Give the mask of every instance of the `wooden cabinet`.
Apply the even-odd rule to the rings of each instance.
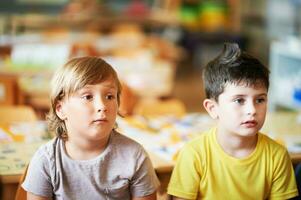
[[[5,74],[0,73],[0,104],[5,105],[14,105],[18,104],[22,101],[18,85],[18,78],[16,75],[8,74],[3,73]]]

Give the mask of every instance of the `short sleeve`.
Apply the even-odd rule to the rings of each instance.
[[[289,199],[298,195],[298,191],[297,189],[296,182],[292,165],[288,152],[286,150],[282,152],[277,152],[278,155],[275,164],[274,169],[273,178],[270,196],[270,199]]]
[[[175,166],[172,173],[171,179],[168,186],[168,194],[178,197],[188,199],[196,199],[198,195],[199,190],[199,186],[201,179],[200,166],[201,166],[200,162],[198,158],[199,157],[192,147],[186,145],[181,151],[178,158]]]
[[[49,172],[49,163],[43,152],[43,148],[40,148],[34,155],[30,162],[25,180],[22,185],[23,188],[28,192],[30,192],[36,195],[46,197],[52,197],[52,186],[50,177]]]
[[[153,167],[150,159],[148,155],[145,151],[145,150],[141,148],[137,155],[137,161],[135,169],[136,169],[135,174],[134,174],[132,179],[130,182],[130,188],[132,196],[137,197],[141,197],[149,195],[155,192],[157,192],[156,191],[160,184]]]

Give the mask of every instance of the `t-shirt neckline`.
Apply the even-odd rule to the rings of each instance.
[[[234,163],[232,162],[239,163],[246,163],[246,164],[253,161],[253,160],[257,158],[261,151],[261,149],[262,135],[259,133],[257,133],[258,138],[257,141],[256,146],[252,153],[249,155],[243,158],[237,158],[230,155],[225,152],[220,145],[217,140],[217,127],[216,127],[212,129],[212,137],[214,144],[215,147],[221,156],[222,157],[229,162]]]

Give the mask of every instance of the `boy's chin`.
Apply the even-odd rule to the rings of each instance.
[[[257,136],[258,132],[257,128],[256,130],[252,131],[245,131],[238,133],[240,136],[248,137],[252,137]]]

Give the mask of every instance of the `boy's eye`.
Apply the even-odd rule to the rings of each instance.
[[[245,102],[244,99],[240,98],[236,99],[235,98],[234,102],[239,104],[243,104]]]
[[[83,95],[82,98],[86,100],[90,100],[94,97],[91,95]]]
[[[106,96],[106,99],[110,100],[115,99],[115,95],[110,94]]]
[[[267,100],[264,98],[258,98],[260,99],[256,99],[256,103],[263,103]]]

